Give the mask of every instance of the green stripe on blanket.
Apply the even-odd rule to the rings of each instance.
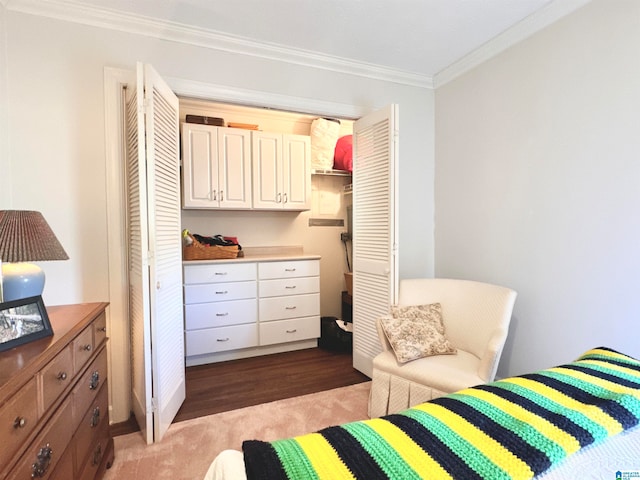
[[[416,406],[401,413],[327,428],[315,433],[273,442],[244,441],[243,448],[248,480],[356,479],[361,480],[392,479],[400,480],[430,478],[437,479],[529,479],[544,472],[581,448],[637,426],[640,420],[640,361],[602,346],[589,351],[572,363],[463,390]]]

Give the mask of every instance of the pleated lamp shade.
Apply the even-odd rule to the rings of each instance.
[[[40,267],[26,262],[60,260],[65,260],[69,257],[40,212],[19,210],[5,210],[0,212],[0,258],[2,262],[2,301],[7,301],[41,295],[44,287],[45,276]]]

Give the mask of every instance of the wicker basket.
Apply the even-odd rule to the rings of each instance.
[[[239,248],[238,245],[227,246],[213,245],[205,245],[199,242],[193,236],[189,235],[193,241],[191,245],[185,246],[183,248],[183,260],[200,260],[223,259],[232,259],[238,257]]]

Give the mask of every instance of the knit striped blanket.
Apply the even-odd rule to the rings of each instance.
[[[640,419],[640,361],[603,346],[587,352],[574,362],[545,370],[473,387],[421,404],[398,414],[326,428],[318,432],[273,442],[244,441],[243,450],[248,480],[396,479],[400,480],[419,479],[531,479],[586,446],[636,426]]]

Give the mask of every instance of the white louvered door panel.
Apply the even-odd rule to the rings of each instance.
[[[354,229],[353,248],[354,290],[353,301],[353,315],[354,339],[353,364],[356,369],[371,377],[373,359],[381,350],[375,324],[377,318],[388,313],[391,305],[397,302],[398,269],[397,250],[398,229],[397,224],[397,105],[391,105],[386,108],[361,118],[354,123],[353,214]]]
[[[148,206],[149,245],[151,250],[150,273],[150,287],[153,393],[155,407],[154,416],[154,441],[160,441],[186,397],[186,388],[184,354],[184,335],[182,283],[181,228],[179,177],[179,102],[177,97],[150,65],[144,65],[145,93],[147,106],[146,119]]]
[[[131,340],[132,409],[143,436],[148,443],[152,442],[153,428],[153,417],[146,412],[151,408],[152,389],[151,376],[144,367],[151,364],[151,338],[147,329],[150,324],[149,297],[149,280],[147,222],[146,167],[145,162],[139,162],[139,157],[145,159],[144,128],[143,118],[138,121],[138,91],[143,89],[142,81],[139,77],[137,85],[129,85],[126,92],[126,141],[128,210],[129,300],[129,309]],[[140,136],[144,141],[139,142]]]
[[[182,276],[179,175],[178,99],[150,66],[138,63],[136,90],[129,95],[127,121],[128,140],[130,271],[132,346],[132,372],[133,410],[147,443],[160,441],[185,398],[185,381],[182,296]]]

